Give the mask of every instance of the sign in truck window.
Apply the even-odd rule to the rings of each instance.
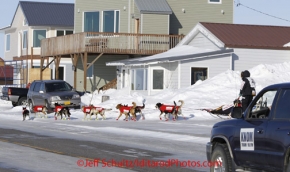
[[[241,128],[240,135],[240,142],[241,150],[254,150],[254,128]]]

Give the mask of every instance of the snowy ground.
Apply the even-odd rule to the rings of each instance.
[[[130,95],[124,90],[108,90],[100,93],[86,94],[82,97],[82,103],[87,105],[91,103],[105,108],[112,108],[111,111],[106,112],[107,119],[102,121],[99,115],[99,121],[83,121],[83,113],[79,110],[71,110],[71,121],[54,121],[53,114],[49,114],[47,119],[42,119],[38,117],[34,118],[34,114],[30,114],[33,120],[22,122],[21,106],[12,108],[11,103],[6,101],[0,101],[0,122],[1,128],[6,128],[20,130],[33,133],[49,135],[55,137],[66,137],[70,139],[85,140],[108,143],[114,141],[116,145],[125,145],[134,148],[142,147],[147,150],[165,152],[173,155],[169,158],[177,157],[184,160],[206,160],[205,149],[205,144],[209,141],[209,137],[211,128],[214,123],[223,120],[230,120],[225,117],[220,118],[204,111],[198,110],[204,108],[214,108],[226,104],[231,104],[234,99],[238,97],[241,82],[240,71],[231,71],[229,70],[205,81],[198,81],[196,84],[184,89],[174,90],[165,90],[153,96],[144,96],[134,92]],[[290,62],[286,62],[282,64],[266,65],[261,64],[249,70],[252,78],[256,81],[256,87],[257,93],[266,86],[277,83],[286,82],[290,82]],[[9,161],[17,159],[17,155],[22,156],[21,152],[30,152],[28,157],[33,159],[41,157],[43,152],[33,153],[36,150],[18,145],[11,145],[0,140],[1,161],[0,167],[16,167]],[[142,105],[142,100],[146,100],[146,106],[143,112],[145,116],[145,120],[140,119],[136,122],[131,121],[125,122],[121,120],[117,121],[118,112],[115,106],[119,103],[131,105],[134,100],[138,105]],[[160,112],[155,108],[155,104],[159,102],[166,104],[170,104],[179,100],[184,100],[183,113],[186,119],[179,118],[177,121],[160,121],[159,116]],[[55,155],[51,154],[50,159],[44,159],[59,167],[59,171],[82,171],[82,169],[66,168],[66,165],[60,165],[79,159],[75,157],[71,157],[63,159],[60,155]],[[17,165],[17,169],[21,167],[25,166],[27,171],[34,171],[27,167],[29,161],[23,164]],[[103,95],[110,96],[110,100],[100,103]],[[174,145],[178,147],[176,149],[165,149]],[[40,167],[33,170],[40,171],[46,171]],[[9,153],[2,154],[2,150],[6,152],[10,149]],[[66,134],[61,136],[60,130]],[[204,168],[199,171],[209,171]],[[58,159],[61,161],[53,161],[52,159]],[[48,168],[50,166],[44,165]]]

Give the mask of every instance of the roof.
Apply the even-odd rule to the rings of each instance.
[[[225,47],[236,48],[248,48],[271,49],[290,49],[289,47],[285,47],[284,45],[290,42],[290,27],[282,26],[277,26],[255,25],[232,24],[218,23],[209,23],[201,22],[200,24],[222,42],[223,42]]]
[[[54,26],[73,27],[74,25],[74,4],[72,3],[61,3],[41,2],[19,1],[19,6],[21,7],[29,26]]]
[[[172,14],[172,11],[167,1],[165,0],[135,0],[136,5],[139,10],[141,14]]]
[[[108,62],[105,64],[108,66],[136,66],[152,64],[160,63],[164,63],[180,61],[189,60],[199,58],[205,58],[211,56],[218,56],[222,54],[229,54],[233,53],[233,49],[217,50],[203,49],[186,45],[176,47],[169,50],[163,53],[145,57],[128,59],[116,61]]]

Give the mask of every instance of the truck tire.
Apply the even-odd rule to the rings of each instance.
[[[210,172],[222,171],[223,172],[230,172],[234,171],[232,161],[232,157],[231,159],[230,154],[228,148],[226,144],[222,144],[216,143],[218,144],[214,147],[213,152],[211,158],[211,163],[213,163],[210,168]]]
[[[28,103],[29,109],[31,113],[34,113],[33,108],[34,105],[33,104],[31,100],[29,100]]]
[[[289,172],[290,170],[290,158],[288,158],[288,162],[286,167],[285,172]]]
[[[27,98],[25,97],[23,97],[19,99],[18,102],[18,106],[21,106],[19,105],[23,106],[27,106]]]

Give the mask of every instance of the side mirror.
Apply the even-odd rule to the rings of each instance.
[[[74,88],[72,88],[72,91],[76,91],[76,89]]]
[[[43,91],[39,91],[39,93],[45,93]]]
[[[242,118],[242,113],[243,115],[242,108],[243,107],[234,107],[231,112],[231,117],[233,118],[237,118],[238,119]]]

